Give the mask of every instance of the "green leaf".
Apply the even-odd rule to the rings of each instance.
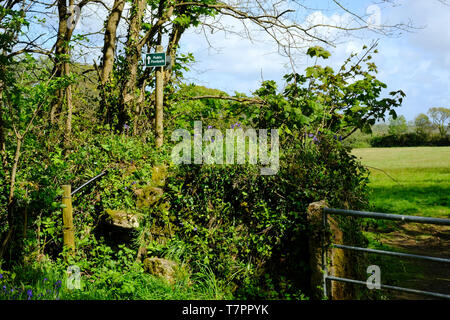
[[[312,57],[317,56],[315,57],[320,57],[324,59],[326,59],[330,57],[331,55],[331,53],[323,48],[324,47],[317,46],[313,46],[315,47],[311,47],[307,50],[307,54]]]

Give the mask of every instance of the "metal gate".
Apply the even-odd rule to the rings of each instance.
[[[446,225],[450,226],[450,219],[433,218],[417,216],[408,216],[393,214],[360,211],[329,208],[324,207],[322,212],[323,226],[325,231],[327,227],[327,215],[332,214],[368,218],[403,221],[404,222],[410,222],[426,224],[442,225]],[[351,250],[371,253],[424,260],[445,263],[450,263],[450,259],[428,256],[403,253],[365,248],[332,243],[330,247],[347,250]],[[357,284],[362,285],[366,285],[366,282],[352,279],[336,277],[328,275],[326,263],[327,259],[326,255],[326,251],[322,245],[322,259],[323,281],[323,288],[324,296],[327,297],[327,280]],[[450,299],[450,294],[441,293],[400,287],[380,284],[381,289],[387,289],[407,292],[409,293],[425,295],[440,298]]]

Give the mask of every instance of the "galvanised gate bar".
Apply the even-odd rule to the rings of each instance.
[[[327,214],[333,214],[358,217],[401,221],[427,224],[442,225],[446,225],[450,226],[450,219],[433,218],[417,216],[409,216],[393,214],[359,211],[330,208],[324,207],[322,213],[324,230],[326,230],[327,224]],[[445,263],[450,263],[450,259],[427,256],[372,249],[351,246],[331,243],[331,246],[338,249],[351,250],[371,253],[410,258]],[[322,258],[323,280],[323,286],[324,296],[327,297],[327,280],[351,283],[355,284],[366,285],[366,282],[352,279],[337,277],[330,275],[328,275],[326,263],[327,260],[326,251],[322,245]],[[410,293],[419,294],[441,298],[450,299],[450,294],[426,291],[394,286],[380,284],[381,289],[387,289],[407,292]]]

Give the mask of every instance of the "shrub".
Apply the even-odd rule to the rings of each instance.
[[[443,137],[437,136],[433,136],[429,137],[428,135],[412,132],[399,135],[390,135],[376,136],[371,139],[370,143],[372,147],[401,147],[424,146],[450,146],[450,136]]]
[[[196,261],[208,265],[218,278],[230,287],[237,298],[303,298],[310,293],[309,283],[308,230],[306,219],[306,209],[309,203],[325,198],[331,206],[359,208],[366,204],[366,192],[367,172],[346,149],[333,139],[323,136],[315,143],[306,137],[296,147],[288,148],[282,157],[278,174],[273,176],[259,176],[259,168],[251,165],[185,165],[177,168],[168,183],[167,196],[171,205],[170,214],[175,216],[174,225],[177,229],[176,235],[186,244],[187,249],[183,255],[187,262]],[[357,223],[351,219],[342,219],[343,225],[347,225],[352,243],[364,242]]]

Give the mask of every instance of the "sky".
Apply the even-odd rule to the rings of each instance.
[[[196,61],[185,75],[186,81],[212,88],[219,89],[231,94],[238,92],[250,95],[258,88],[263,80],[276,80],[281,90],[283,86],[282,76],[292,71],[292,62],[297,73],[302,73],[306,67],[313,65],[316,62],[305,54],[306,48],[313,45],[322,45],[332,53],[331,57],[322,63],[337,69],[351,53],[360,53],[364,45],[370,45],[373,41],[378,40],[378,51],[373,60],[378,67],[378,79],[388,85],[385,93],[402,89],[406,94],[402,106],[396,109],[399,115],[404,115],[407,120],[413,120],[419,113],[426,113],[430,107],[450,107],[450,29],[447,25],[450,21],[450,0],[339,0],[344,7],[377,25],[391,25],[412,22],[414,28],[388,36],[371,31],[355,32],[344,34],[328,28],[317,29],[320,36],[333,41],[334,47],[319,43],[299,41],[303,49],[292,53],[292,60],[278,53],[277,46],[273,39],[264,32],[249,24],[252,40],[238,35],[244,30],[241,23],[231,18],[223,18],[220,22],[233,32],[194,28],[187,30],[180,42],[180,52],[185,53],[193,53]],[[285,9],[297,9],[285,16],[291,22],[303,25],[322,23],[342,25],[351,25],[353,16],[338,7],[334,0],[285,0],[272,2],[279,3]],[[90,37],[90,51],[83,46],[75,46],[74,60],[91,64],[94,59],[99,61],[104,35],[101,31],[107,11],[100,5],[93,3],[83,9],[75,34],[93,33]],[[49,15],[39,28],[28,30],[27,35],[31,38],[38,37],[44,29],[49,34],[55,34],[57,23],[55,11],[52,16]],[[126,38],[127,24],[122,21],[119,27],[119,35],[123,42]],[[54,35],[42,46],[50,48],[55,40]],[[111,7],[113,0],[105,0],[106,4]],[[240,2],[237,0],[227,0],[227,2]],[[306,9],[295,3],[305,5]]]
[[[397,1],[395,7],[390,3],[382,3],[374,7],[374,1],[357,0],[340,2],[348,8],[380,25],[389,25],[412,22],[414,29],[390,36],[381,35],[372,31],[347,35],[341,35],[333,31],[323,31],[325,35],[332,38],[340,36],[335,47],[331,47],[321,44],[331,52],[333,56],[324,62],[336,69],[352,52],[359,53],[364,44],[369,45],[375,40],[379,40],[378,54],[374,55],[374,61],[378,67],[378,79],[387,84],[387,92],[402,89],[406,94],[402,106],[396,109],[399,115],[404,115],[407,120],[413,120],[419,113],[426,113],[430,107],[450,107],[450,29],[447,25],[450,21],[450,4],[446,5],[437,0],[411,0]],[[189,30],[182,40],[181,48],[182,52],[193,52],[196,62],[186,76],[188,81],[204,86],[223,90],[230,94],[237,92],[250,94],[258,88],[262,80],[275,80],[282,89],[282,76],[292,70],[289,59],[278,54],[275,42],[263,32],[254,31],[251,41],[234,34],[221,32],[206,32],[207,40],[203,31],[199,28]],[[296,20],[300,23],[304,23],[306,18],[316,22],[345,22],[350,18],[348,14],[341,10],[330,0],[310,1],[311,7],[318,9],[295,13]],[[311,66],[315,62],[301,51],[294,55],[295,70],[301,74],[307,66]],[[242,26],[231,19],[227,19],[223,22],[238,32],[242,30]]]

